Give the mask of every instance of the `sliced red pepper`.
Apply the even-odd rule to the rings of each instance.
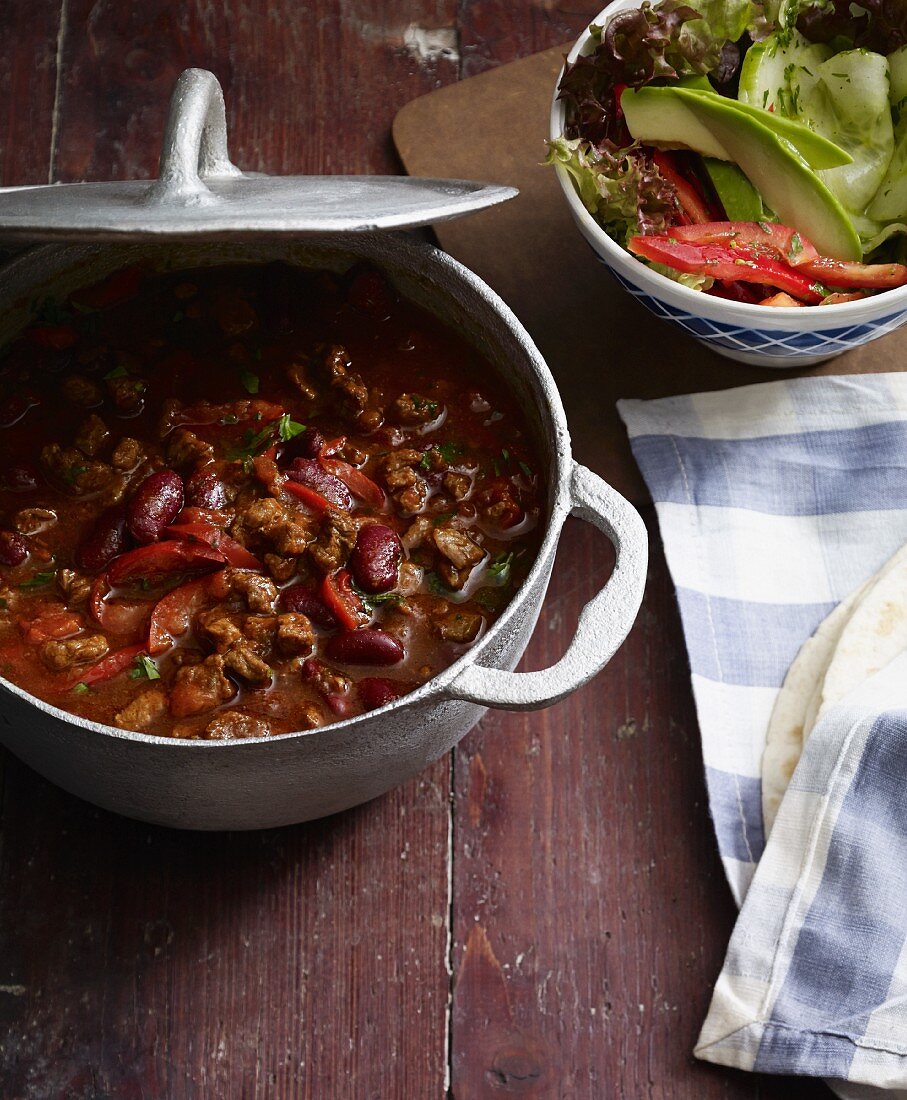
[[[712,221],[712,217],[704,200],[695,187],[680,173],[674,157],[664,150],[654,150],[653,159],[661,174],[666,180],[674,186],[681,208],[693,223],[708,223]]]
[[[666,235],[681,242],[700,245],[715,244],[725,244],[731,247],[743,247],[759,252],[765,251],[774,253],[778,258],[796,268],[818,258],[818,252],[809,240],[791,227],[768,222],[754,222],[712,221],[694,225],[674,227]]]
[[[262,399],[255,398],[226,404],[215,404],[203,402],[182,409],[172,418],[172,426],[202,426],[219,423],[234,416],[236,420],[229,420],[229,426],[258,425],[263,428],[268,424],[278,420],[284,413],[283,407]]]
[[[201,543],[178,541],[169,541],[149,544],[126,552],[115,559],[108,568],[108,580],[113,585],[121,585],[134,580],[162,576],[173,573],[207,571],[223,566],[226,562],[226,556],[218,550]]]
[[[103,574],[96,578],[91,587],[88,605],[91,616],[108,633],[140,636],[144,632],[152,606],[150,601],[130,601],[115,599],[110,601],[106,598],[109,588],[106,575]]]
[[[333,507],[328,500],[314,490],[303,484],[288,479],[283,482],[281,487],[299,499],[318,514],[325,512],[329,508]]]
[[[318,460],[324,470],[344,483],[352,493],[371,507],[377,509],[383,508],[385,504],[385,495],[380,486],[356,467],[345,461],[332,457],[346,442],[346,437],[340,437],[334,440],[328,441],[320,448]]]
[[[260,560],[238,542],[225,534],[221,529],[208,522],[174,524],[164,530],[170,538],[202,543],[219,550],[230,565],[240,568],[262,571],[263,565]]]
[[[834,287],[855,288],[890,289],[907,284],[907,266],[895,263],[881,264],[866,264],[838,260],[826,257],[818,258],[799,265],[798,269],[818,281]]]
[[[145,275],[142,265],[132,265],[114,273],[101,283],[75,291],[70,297],[70,302],[79,309],[92,310],[104,310],[134,297],[138,292]]]
[[[85,669],[74,671],[62,679],[59,684],[60,691],[69,691],[79,683],[90,685],[106,681],[128,669],[139,655],[147,652],[147,646],[143,643],[123,648],[110,653],[95,664]]]
[[[733,249],[717,245],[694,245],[674,240],[668,236],[639,236],[629,239],[628,249],[635,254],[686,273],[706,275],[723,280],[750,282],[774,287],[810,304],[817,304],[823,297],[823,291],[805,274],[776,259],[743,248]]]
[[[26,334],[30,342],[40,347],[59,351],[67,349],[75,345],[79,337],[78,330],[70,325],[60,324],[62,325],[34,325],[27,330]]]
[[[370,621],[370,617],[361,599],[352,587],[351,576],[347,570],[340,570],[338,573],[326,576],[322,588],[322,597],[340,624],[351,631],[367,625]]]
[[[174,638],[184,634],[189,628],[193,614],[202,607],[209,597],[213,578],[204,577],[179,586],[160,599],[155,606],[150,620],[148,649],[152,655],[156,655],[170,648]]]
[[[83,624],[80,616],[69,611],[56,611],[42,615],[33,620],[20,620],[19,625],[26,643],[32,645],[39,645],[46,641],[53,639],[57,640],[73,636],[81,630]]]

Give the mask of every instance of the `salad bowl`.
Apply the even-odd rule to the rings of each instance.
[[[792,369],[820,363],[888,334],[907,322],[907,285],[860,299],[815,307],[773,307],[730,300],[692,289],[663,275],[635,257],[611,237],[586,208],[567,168],[554,164],[569,209],[579,232],[620,285],[653,313],[721,355],[747,364],[776,369]],[[641,7],[643,0],[614,0],[583,32],[568,55],[567,64],[593,51],[596,43],[591,26],[604,27],[618,12]],[[549,137],[553,140],[563,136],[566,120],[566,104],[557,98],[563,69],[556,83],[551,108]]]

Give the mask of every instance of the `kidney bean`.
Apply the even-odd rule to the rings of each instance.
[[[292,480],[304,485],[318,493],[332,504],[347,511],[353,509],[353,499],[349,490],[340,479],[326,472],[315,459],[295,458],[286,475]]]
[[[400,662],[405,656],[405,651],[400,642],[384,631],[373,628],[364,628],[358,630],[346,631],[330,639],[327,644],[325,652],[330,659],[350,664],[389,666]]]
[[[184,505],[184,491],[182,478],[173,470],[165,469],[148,476],[139,486],[136,492],[127,505],[127,524],[134,539],[140,544],[148,544],[159,539],[164,529],[172,523]]]
[[[14,567],[25,561],[29,553],[28,543],[22,535],[11,531],[5,530],[0,532],[0,565]]]
[[[380,524],[373,524],[360,528],[349,562],[349,568],[358,587],[369,593],[382,593],[392,590],[398,583],[399,568],[402,558],[402,547],[399,537],[391,528]]]
[[[310,427],[280,447],[279,458],[281,462],[287,462],[297,458],[312,459],[317,459],[320,451],[326,442],[324,436],[316,429]]]
[[[188,478],[185,489],[186,503],[190,506],[217,510],[223,508],[228,503],[224,484],[213,470],[207,470],[203,468],[195,472]]]
[[[282,590],[279,597],[279,605],[281,610],[287,612],[296,612],[304,614],[316,625],[328,631],[337,627],[337,620],[332,611],[316,592],[302,584],[296,584],[288,588]]]
[[[24,492],[36,489],[40,483],[40,476],[37,468],[30,464],[22,463],[8,467],[0,476],[0,486],[14,492]]]
[[[360,701],[365,709],[369,711],[374,710],[397,699],[407,691],[406,686],[399,682],[377,677],[366,677],[359,681],[357,686]]]
[[[130,541],[126,518],[126,510],[121,504],[102,513],[77,550],[75,556],[75,562],[78,568],[90,573],[99,573],[116,557],[129,548]]]

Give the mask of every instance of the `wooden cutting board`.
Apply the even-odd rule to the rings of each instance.
[[[730,387],[800,374],[861,373],[907,368],[907,344],[901,331],[824,364],[794,372],[749,367],[724,359],[656,318],[617,285],[575,229],[553,169],[543,167],[551,96],[568,45],[565,44],[428,94],[407,104],[396,116],[393,132],[399,154],[410,174],[480,179],[518,186],[519,198],[485,212],[437,226],[440,245],[484,278],[514,310],[534,338],[558,382],[573,437],[575,455],[636,502],[647,498],[614,405],[621,396],[647,398]]]

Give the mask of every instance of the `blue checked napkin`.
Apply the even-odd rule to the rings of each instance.
[[[907,541],[907,373],[788,380],[715,393],[619,404],[636,458],[656,504],[668,564],[676,586],[700,726],[711,812],[728,881],[742,909],[696,1052],[701,1058],[750,1070],[825,1077],[842,1098],[907,1097],[907,655],[898,659],[824,717],[809,739],[766,848],[761,809],[761,760],[770,713],[785,674],[802,644],[830,612]]]

